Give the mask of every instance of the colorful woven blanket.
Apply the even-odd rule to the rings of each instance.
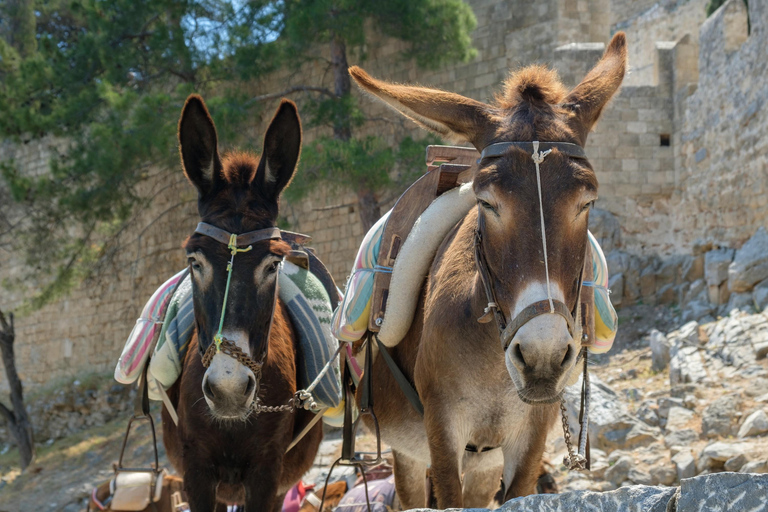
[[[182,365],[194,327],[194,317],[191,280],[186,270],[177,274],[163,284],[150,298],[128,339],[115,370],[115,380],[127,385],[138,379],[148,355],[148,349],[159,328],[160,333],[149,367],[149,374],[166,389],[176,381],[181,372]],[[299,359],[298,384],[301,389],[312,383],[326,364],[333,356],[338,345],[330,330],[332,312],[329,297],[321,282],[310,272],[285,260],[281,267],[278,280],[279,297],[286,306],[299,338],[299,346],[302,353]],[[337,361],[314,389],[313,395],[318,406],[331,408],[324,416],[326,423],[338,424],[337,414],[342,410],[339,367]],[[150,386],[150,399],[161,400],[160,394]]]

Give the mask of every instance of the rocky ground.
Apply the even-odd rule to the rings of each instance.
[[[674,308],[645,305],[620,310],[621,329],[612,354],[592,358],[590,436],[592,447],[592,471],[583,473],[567,472],[561,463],[566,451],[559,422],[551,433],[547,455],[560,490],[585,490],[606,491],[633,484],[676,485],[683,477],[728,471],[768,474],[768,312],[756,314],[735,310],[726,317],[702,319],[707,323],[682,323],[682,314]],[[84,509],[84,501],[93,486],[109,478],[112,463],[116,461],[133,393],[113,384],[107,376],[94,376],[74,382],[61,382],[31,394],[29,403],[39,442],[37,459],[29,470],[21,474],[15,449],[9,444],[0,446],[0,511],[61,510],[72,512]],[[338,431],[328,433],[312,470],[304,481],[320,483],[341,449]],[[152,460],[148,427],[142,424],[128,452],[137,465]],[[574,427],[580,386],[569,391],[568,401]],[[372,437],[363,435],[357,448],[373,448]],[[7,432],[0,432],[0,440],[8,442]],[[168,465],[160,445],[161,464]]]

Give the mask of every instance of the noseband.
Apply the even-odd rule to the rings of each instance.
[[[541,217],[541,228],[547,284],[548,298],[528,305],[508,324],[504,314],[499,307],[482,244],[485,227],[485,216],[478,210],[478,223],[475,233],[474,249],[476,266],[487,297],[488,303],[483,315],[477,320],[482,323],[490,322],[492,314],[496,319],[499,330],[502,349],[505,353],[518,331],[527,323],[536,317],[546,314],[557,314],[565,319],[570,337],[576,337],[579,326],[574,319],[579,317],[580,298],[583,275],[583,266],[579,277],[578,294],[574,308],[570,309],[562,301],[552,298],[550,293],[545,232],[539,173],[539,165],[553,148],[572,158],[587,159],[583,148],[575,144],[560,142],[535,142],[505,142],[488,145],[482,152],[479,162],[486,158],[497,158],[503,156],[511,147],[531,152],[536,167]]]
[[[253,243],[268,240],[278,240],[282,238],[280,229],[276,227],[271,227],[236,235],[201,221],[196,228],[195,232],[212,238],[221,243],[227,245],[231,252],[231,257],[227,267],[227,280],[218,331],[209,347],[202,355],[202,363],[204,367],[208,368],[215,354],[221,352],[233,358],[251,370],[256,380],[257,393],[263,365],[267,355],[269,340],[277,298],[277,280],[274,288],[269,327],[257,361],[248,356],[235,342],[224,337],[222,332],[235,255],[238,253],[251,251]],[[247,248],[239,248],[247,245]]]

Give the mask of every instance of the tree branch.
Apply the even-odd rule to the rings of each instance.
[[[273,99],[297,92],[317,92],[333,98],[337,97],[329,89],[321,87],[307,86],[294,86],[280,92],[265,94],[266,95],[256,96],[244,104],[247,107],[254,103]]]
[[[0,412],[4,416],[8,423],[12,425],[16,423],[16,418],[13,412],[6,405],[1,402],[0,403]]]

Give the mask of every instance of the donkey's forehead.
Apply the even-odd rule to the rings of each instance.
[[[527,192],[535,192],[537,188],[537,181],[534,163],[530,154],[519,148],[511,148],[507,153],[500,157],[492,159],[488,164],[481,166],[478,170],[474,180],[476,192],[492,187],[504,192],[519,194]],[[553,191],[567,191],[582,188],[592,191],[597,191],[598,186],[597,177],[587,161],[571,158],[554,148],[540,166],[542,189]]]

